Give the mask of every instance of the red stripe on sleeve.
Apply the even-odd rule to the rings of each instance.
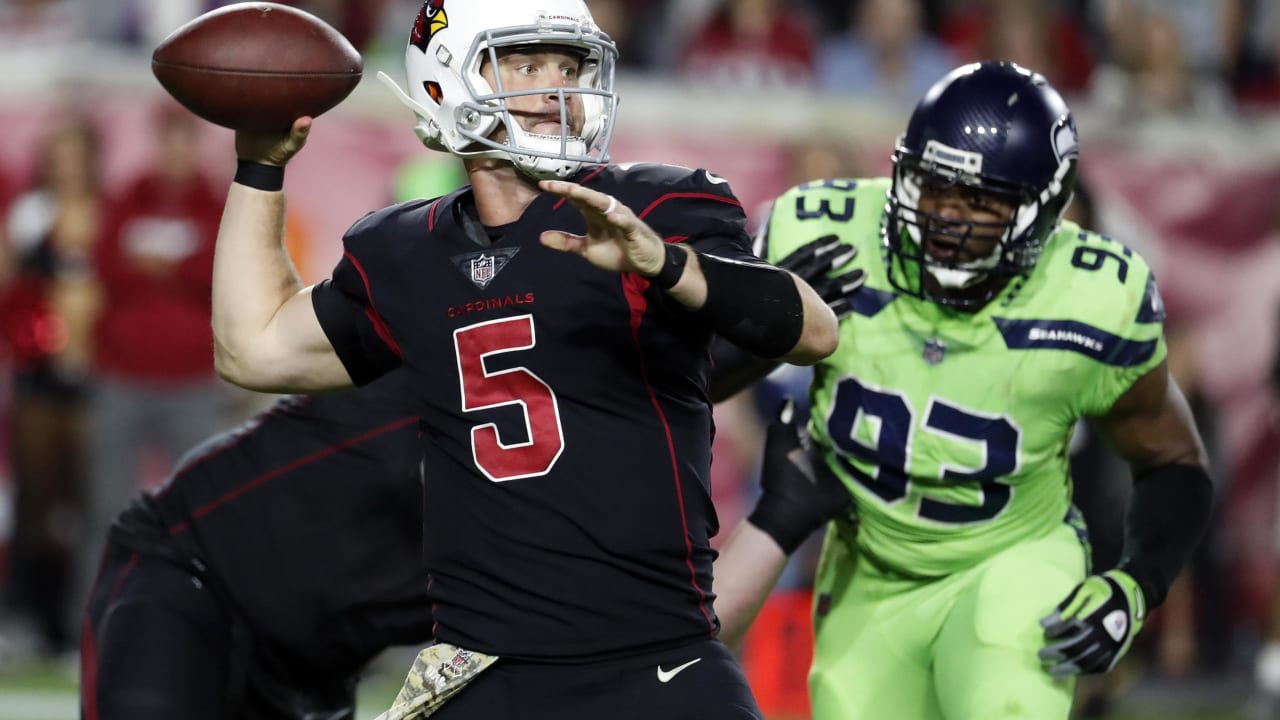
[[[443,198],[439,198],[433,202],[429,208],[428,215],[428,231],[433,231],[436,220],[436,211],[440,203]]]
[[[365,311],[367,316],[374,326],[376,332],[390,350],[403,360],[403,355],[400,347],[392,335],[385,322],[377,311],[372,295],[370,282],[367,273],[359,262],[348,250],[344,255],[358,272],[363,282],[369,303]]]
[[[709,193],[693,192],[686,192],[684,193],[669,193],[659,197],[636,216],[640,219],[643,219],[656,208],[666,201],[676,199],[703,199],[716,201],[736,206],[741,208],[741,204],[737,199]]]

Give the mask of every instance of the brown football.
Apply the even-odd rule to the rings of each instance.
[[[193,113],[213,123],[233,129],[258,130],[286,130],[298,116],[319,116],[345,99],[362,78],[362,57],[344,36],[319,18],[288,6],[265,2],[248,2],[226,6],[195,18],[166,37],[153,51],[152,70],[159,82],[175,99]]]

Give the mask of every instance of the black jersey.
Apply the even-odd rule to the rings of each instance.
[[[483,229],[474,219],[470,187],[438,199],[401,204],[366,216],[346,234],[344,259],[312,296],[321,325],[357,383],[402,364],[411,372],[412,394],[425,427],[426,555],[439,639],[485,653],[542,660],[586,659],[667,646],[717,634],[710,579],[717,521],[709,490],[711,407],[705,395],[710,327],[641,277],[599,270],[580,257],[546,248],[538,238],[548,228],[585,233],[585,222],[573,205],[551,193],[539,194],[515,224]],[[577,182],[619,198],[668,241],[684,240],[703,252],[752,260],[742,207],[722,179],[702,171],[658,165],[598,167],[578,175]]]
[[[420,455],[416,417],[405,409],[405,373],[395,372],[360,391],[285,398],[243,427],[212,438],[188,453],[163,485],[148,493],[117,521],[114,534],[130,545],[158,523],[162,539],[205,568],[213,585],[229,598],[263,650],[294,665],[351,673],[390,644],[416,644],[431,638],[431,620],[422,557]]]

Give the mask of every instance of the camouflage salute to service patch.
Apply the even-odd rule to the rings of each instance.
[[[494,662],[497,657],[467,650],[445,643],[437,643],[423,649],[418,655],[406,678],[405,682],[391,708],[378,716],[375,720],[415,720],[428,717]]]

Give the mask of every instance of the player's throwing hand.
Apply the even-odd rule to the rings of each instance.
[[[581,212],[587,223],[587,235],[577,235],[555,230],[544,231],[541,235],[541,242],[548,247],[577,254],[602,269],[618,272],[633,272],[648,278],[660,273],[666,258],[663,240],[629,208],[618,202],[616,198],[571,182],[544,180],[538,184],[543,190],[563,196]]]
[[[304,147],[312,125],[312,117],[302,117],[295,120],[288,134],[268,132],[237,131],[235,137],[235,146],[237,155],[240,159],[282,167]]]

